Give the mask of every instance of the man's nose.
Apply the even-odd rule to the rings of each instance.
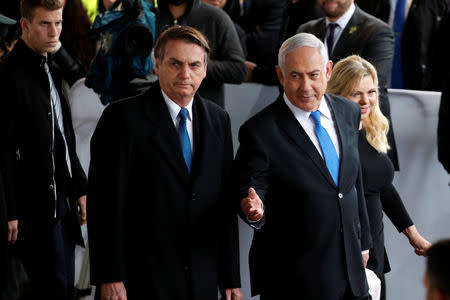
[[[181,68],[180,69],[179,75],[184,78],[188,78],[190,75],[190,70],[188,64],[183,64]]]

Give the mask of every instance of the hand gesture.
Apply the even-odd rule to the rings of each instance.
[[[124,282],[112,282],[110,283],[105,283],[101,284],[101,300],[127,300],[127,295],[125,287],[123,283]]]
[[[249,188],[248,191],[248,195],[247,197],[242,199],[241,202],[241,208],[243,212],[246,216],[249,221],[256,222],[260,220],[263,216],[264,213],[262,207],[262,202],[259,197],[255,190],[253,188]]]

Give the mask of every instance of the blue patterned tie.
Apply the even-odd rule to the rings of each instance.
[[[327,132],[322,126],[320,120],[320,111],[316,110],[318,111],[311,112],[310,116],[311,116],[315,124],[315,130],[321,147],[326,165],[336,185],[338,185],[339,169],[339,159],[335,148],[330,137]]]
[[[180,111],[178,115],[179,119],[180,119],[178,129],[178,134],[184,159],[185,160],[188,171],[190,174],[192,159],[191,145],[190,141],[186,126],[186,118],[188,114],[189,113],[187,109],[183,107]]]

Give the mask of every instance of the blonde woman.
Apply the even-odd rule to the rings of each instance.
[[[375,68],[367,61],[358,56],[353,55],[339,61],[333,69],[331,77],[328,83],[327,92],[332,94],[341,95],[360,105],[361,111],[361,118],[359,140],[359,151],[363,177],[364,189],[373,243],[373,248],[369,251],[370,256],[367,267],[375,272],[382,282],[382,288],[381,299],[385,299],[385,292],[384,273],[390,272],[390,268],[384,245],[383,222],[383,212],[387,215],[399,232],[405,234],[417,255],[424,255],[431,244],[419,234],[402,202],[400,197],[392,183],[394,172],[394,168],[386,153],[389,148],[386,135],[389,129],[388,119],[380,112],[378,97],[378,80]]]

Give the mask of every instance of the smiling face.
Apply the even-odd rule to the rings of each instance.
[[[62,28],[62,9],[52,10],[48,10],[38,6],[34,11],[32,19],[22,18],[20,22],[22,30],[22,39],[29,47],[37,53],[45,56],[47,52],[52,52],[57,45]]]
[[[353,0],[318,0],[319,5],[321,8],[323,12],[331,22],[334,22],[347,12],[353,2]]]
[[[374,108],[376,104],[377,100],[377,90],[375,86],[373,78],[369,75],[365,75],[360,81],[355,91],[352,92],[348,95],[343,95],[348,99],[356,103],[360,106],[361,110],[361,120],[366,119]]]
[[[277,65],[277,73],[281,84],[284,88],[285,93],[290,102],[294,105],[305,111],[315,111],[319,106],[327,86],[327,82],[330,78],[332,66],[332,61],[328,62],[324,70],[323,60],[318,49],[310,47],[300,47],[287,54],[285,58],[284,72]]]
[[[159,83],[161,88],[168,97],[182,107],[188,104],[195,94],[206,75],[205,50],[195,43],[190,43],[180,40],[169,40],[165,46],[165,52],[162,59],[155,58],[155,71],[159,78]]]

